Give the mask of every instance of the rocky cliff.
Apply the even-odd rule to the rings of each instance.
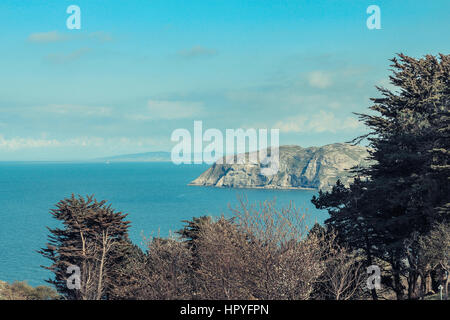
[[[243,188],[266,188],[281,189],[304,188],[329,190],[339,178],[347,186],[351,179],[351,173],[347,170],[355,166],[366,166],[370,163],[365,159],[369,156],[367,148],[340,143],[317,147],[303,148],[299,146],[280,146],[279,151],[279,171],[273,176],[262,176],[260,163],[230,164],[214,164],[189,185],[224,187]]]

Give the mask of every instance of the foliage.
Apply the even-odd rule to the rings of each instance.
[[[12,283],[8,283],[0,281],[0,300],[56,300],[60,298],[56,291],[50,287],[41,285],[36,287],[31,287],[27,282],[23,281],[15,281]]]
[[[377,258],[390,263],[391,280],[390,284],[398,299],[418,297],[416,285],[421,273],[417,270],[417,246],[413,246],[416,238],[431,233],[436,224],[448,222],[450,205],[448,201],[449,187],[449,122],[450,88],[449,83],[450,55],[432,56],[428,55],[421,59],[415,59],[401,54],[392,60],[393,75],[389,79],[398,88],[393,91],[378,87],[382,97],[372,99],[375,103],[371,108],[372,114],[359,114],[360,118],[372,130],[369,134],[354,140],[359,141],[367,137],[370,145],[372,165],[367,168],[354,168],[356,179],[348,188],[338,182],[331,192],[322,193],[312,199],[317,208],[328,209],[330,217],[325,223],[337,230],[340,241],[355,250],[364,250],[368,266]]]
[[[129,278],[136,279],[133,285],[122,286],[119,298],[134,299],[292,299],[356,299],[359,293],[360,278],[355,257],[335,242],[333,233],[321,234],[307,233],[304,215],[292,205],[278,210],[273,202],[266,201],[256,206],[240,199],[240,205],[233,209],[233,216],[230,220],[222,216],[217,219],[202,217],[187,221],[183,231],[178,232],[179,238],[154,238],[148,242],[148,248],[144,259],[133,260]],[[329,290],[336,295],[316,291],[319,280],[323,282],[323,286],[333,283],[349,281],[349,285]],[[333,269],[339,263],[341,272],[328,281]],[[348,258],[347,263],[341,264],[343,258]]]
[[[117,248],[128,239],[127,231],[129,222],[124,220],[126,214],[114,211],[111,207],[106,205],[106,201],[97,201],[90,195],[86,199],[72,195],[69,199],[61,200],[51,212],[54,218],[61,222],[62,228],[50,229],[49,244],[39,252],[45,257],[52,261],[52,265],[45,268],[53,272],[54,278],[47,281],[54,284],[58,292],[66,299],[103,299],[116,279],[110,271],[124,258]],[[67,282],[70,275],[67,270],[71,265],[80,268],[81,286],[78,291],[68,287]]]

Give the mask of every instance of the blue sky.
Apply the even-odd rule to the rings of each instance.
[[[420,1],[374,1],[350,0],[328,1],[270,0],[110,1],[91,0],[83,1],[1,0],[0,5],[0,71],[0,160],[68,160],[85,159],[117,154],[164,150],[170,151],[174,144],[170,139],[171,132],[179,127],[193,131],[193,120],[203,120],[203,128],[280,128],[280,143],[308,146],[347,141],[366,131],[355,119],[351,112],[364,112],[370,105],[369,98],[377,96],[375,85],[389,86],[389,59],[399,52],[418,57],[428,54],[450,53],[450,2],[446,0]],[[381,30],[369,30],[366,26],[366,8],[373,3],[381,8]],[[72,3],[81,8],[81,30],[70,30],[66,28],[67,8]]]

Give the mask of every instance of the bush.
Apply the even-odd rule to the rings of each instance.
[[[42,285],[35,287],[30,286],[26,281],[15,281],[12,283],[0,282],[0,300],[55,300],[60,298],[60,297],[55,290],[47,286]]]

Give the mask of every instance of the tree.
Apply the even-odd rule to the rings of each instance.
[[[182,229],[176,232],[188,245],[190,248],[195,249],[195,240],[197,240],[201,230],[203,227],[212,223],[212,218],[209,216],[202,216],[200,217],[194,217],[191,221],[187,220],[181,221],[186,224]]]
[[[418,275],[412,266],[416,263],[416,255],[409,245],[413,237],[428,234],[436,223],[446,223],[450,206],[448,200],[449,188],[449,112],[450,88],[449,84],[450,56],[441,54],[437,57],[428,55],[420,59],[415,59],[399,53],[399,58],[392,59],[393,74],[390,78],[391,83],[398,88],[394,91],[377,87],[383,97],[373,99],[372,114],[358,114],[360,118],[371,130],[370,134],[354,139],[359,142],[367,137],[370,148],[370,159],[374,163],[367,168],[357,168],[353,171],[358,178],[348,188],[337,184],[331,192],[321,194],[312,200],[316,207],[328,209],[331,217],[325,223],[335,228],[340,239],[354,249],[364,249],[369,265],[374,256],[389,263],[391,267],[392,287],[400,300],[405,296],[405,279],[408,287],[407,298],[413,298]]]
[[[252,299],[253,287],[254,280],[253,274],[253,270],[256,266],[252,265],[250,257],[254,252],[252,245],[248,242],[245,234],[231,221],[222,217],[216,221],[206,224],[201,228],[195,241],[196,253],[195,258],[196,266],[193,270],[193,275],[196,291],[196,297],[202,299],[230,300],[239,299]]]
[[[144,281],[141,285],[146,292],[145,299],[170,300],[187,299],[191,299],[194,294],[192,284],[192,263],[191,252],[186,244],[174,238],[153,238],[148,244],[148,254],[147,265],[145,269]]]
[[[418,269],[424,274],[423,278],[426,282],[426,276],[429,276],[429,270],[438,270],[438,284],[443,285],[446,299],[448,299],[449,273],[450,273],[450,223],[441,223],[434,226],[434,228],[427,234],[423,236],[418,240],[418,244],[420,255],[422,268]],[[423,286],[422,296],[427,293],[426,286]]]
[[[134,244],[129,240],[118,242],[113,248],[112,256],[115,257],[114,264],[109,269],[110,284],[106,293],[107,299],[114,300],[123,300],[136,299],[145,296],[143,288],[147,274],[148,255],[142,251],[140,247]]]
[[[321,278],[323,285],[319,287],[324,291],[320,293],[329,299],[338,300],[347,300],[354,299],[360,296],[360,292],[365,284],[365,276],[362,264],[356,252],[351,252],[344,247],[339,246],[330,247],[330,251],[326,257],[326,268]],[[332,244],[334,242],[328,242],[328,244]]]
[[[61,222],[62,226],[53,229],[47,228],[50,232],[48,245],[38,252],[52,261],[52,265],[45,268],[53,272],[54,278],[46,281],[56,286],[58,292],[66,299],[100,300],[105,298],[110,287],[115,280],[109,275],[113,267],[121,257],[116,254],[115,247],[128,239],[127,231],[130,223],[124,220],[127,215],[120,212],[115,212],[110,205],[106,205],[106,201],[97,201],[91,195],[86,198],[72,196],[59,202],[51,212],[54,218]],[[71,265],[80,270],[79,280],[80,288],[68,288],[67,282],[70,281],[68,272]]]
[[[326,252],[325,247],[321,246],[322,237],[312,234],[307,238],[306,215],[292,204],[282,208],[277,208],[275,201],[266,201],[256,205],[250,205],[246,199],[240,199],[240,205],[233,209],[235,219],[238,230],[244,234],[250,246],[246,251],[249,260],[246,273],[252,296],[258,299],[301,300],[306,300],[310,298],[316,282],[325,268],[324,256]]]
[[[341,246],[347,247],[352,251],[363,251],[365,258],[365,267],[373,265],[375,257],[380,251],[381,246],[380,239],[377,235],[373,220],[367,213],[367,209],[372,207],[373,198],[365,193],[367,181],[356,177],[353,183],[347,188],[338,180],[332,188],[331,192],[322,192],[320,189],[318,197],[314,196],[311,201],[318,209],[327,209],[331,217],[325,221],[326,229],[331,230],[335,233],[336,239]],[[371,295],[374,300],[378,300],[376,289],[371,289]]]

